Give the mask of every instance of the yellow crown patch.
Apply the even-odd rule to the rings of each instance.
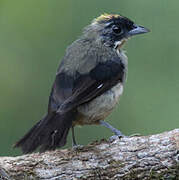
[[[117,14],[109,14],[105,13],[101,15],[95,19],[94,18],[94,22],[106,21],[112,19],[113,18],[117,18],[121,16]]]

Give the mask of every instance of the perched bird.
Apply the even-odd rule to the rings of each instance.
[[[76,125],[97,124],[110,128],[116,136],[122,136],[122,133],[103,120],[108,116],[116,105],[123,91],[123,87],[126,79],[127,69],[127,58],[122,49],[123,44],[132,36],[149,32],[149,30],[141,26],[139,26],[129,19],[120,15],[110,14],[103,14],[92,21],[92,23],[85,28],[80,38],[72,43],[67,49],[58,69],[49,99],[48,111],[44,118],[37,123],[30,131],[15,144],[15,147],[20,147],[24,153],[30,153],[39,148],[40,152],[48,150],[52,150],[65,145],[69,129],[72,128],[72,135],[73,145],[77,146],[75,139],[74,132],[74,128]]]

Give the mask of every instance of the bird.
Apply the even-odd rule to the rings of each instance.
[[[54,150],[59,147],[63,147],[66,143],[70,128],[72,132],[72,137],[73,147],[77,147],[74,130],[74,126],[93,125],[101,125],[108,128],[118,137],[124,136],[121,131],[113,127],[104,120],[112,111],[116,106],[119,101],[123,91],[128,69],[128,59],[123,48],[123,46],[132,36],[149,32],[149,29],[138,25],[128,18],[118,14],[109,14],[105,13],[94,19],[89,25],[85,27],[81,36],[68,47],[67,47],[66,52],[59,65],[49,98],[48,109],[46,115],[25,134],[13,147],[20,147],[23,153],[31,153],[37,150],[41,152],[52,150]]]

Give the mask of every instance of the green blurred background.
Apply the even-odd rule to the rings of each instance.
[[[92,0],[88,1],[82,0],[0,0],[0,87],[0,92],[1,96],[0,105],[0,156],[15,155],[20,154],[20,150],[12,150],[12,144],[28,131],[32,125],[42,118],[46,111],[48,102],[48,98],[55,75],[59,61],[63,57],[66,47],[80,35],[83,27],[90,23],[92,19],[104,12],[111,13],[119,13],[128,17],[135,21],[135,22],[151,29],[150,33],[133,38],[125,46],[129,60],[129,67],[128,80],[126,84],[124,93],[118,106],[108,118],[112,124],[127,135],[135,133],[140,133],[144,135],[170,130],[179,127],[179,39],[179,13],[178,9],[179,3],[177,0],[170,1],[166,0],[137,0],[133,1],[129,0]],[[96,139],[107,138],[112,135],[110,131],[104,127],[92,126],[86,126],[82,128],[76,128],[76,135],[79,144],[86,144]],[[71,132],[69,134],[67,147],[71,147]]]

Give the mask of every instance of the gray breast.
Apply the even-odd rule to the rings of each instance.
[[[81,115],[82,113],[83,120],[82,120],[84,124],[96,124],[94,123],[107,117],[116,105],[123,91],[123,85],[122,83],[118,83],[117,85],[112,88],[88,103],[85,104],[78,107],[78,111]]]

